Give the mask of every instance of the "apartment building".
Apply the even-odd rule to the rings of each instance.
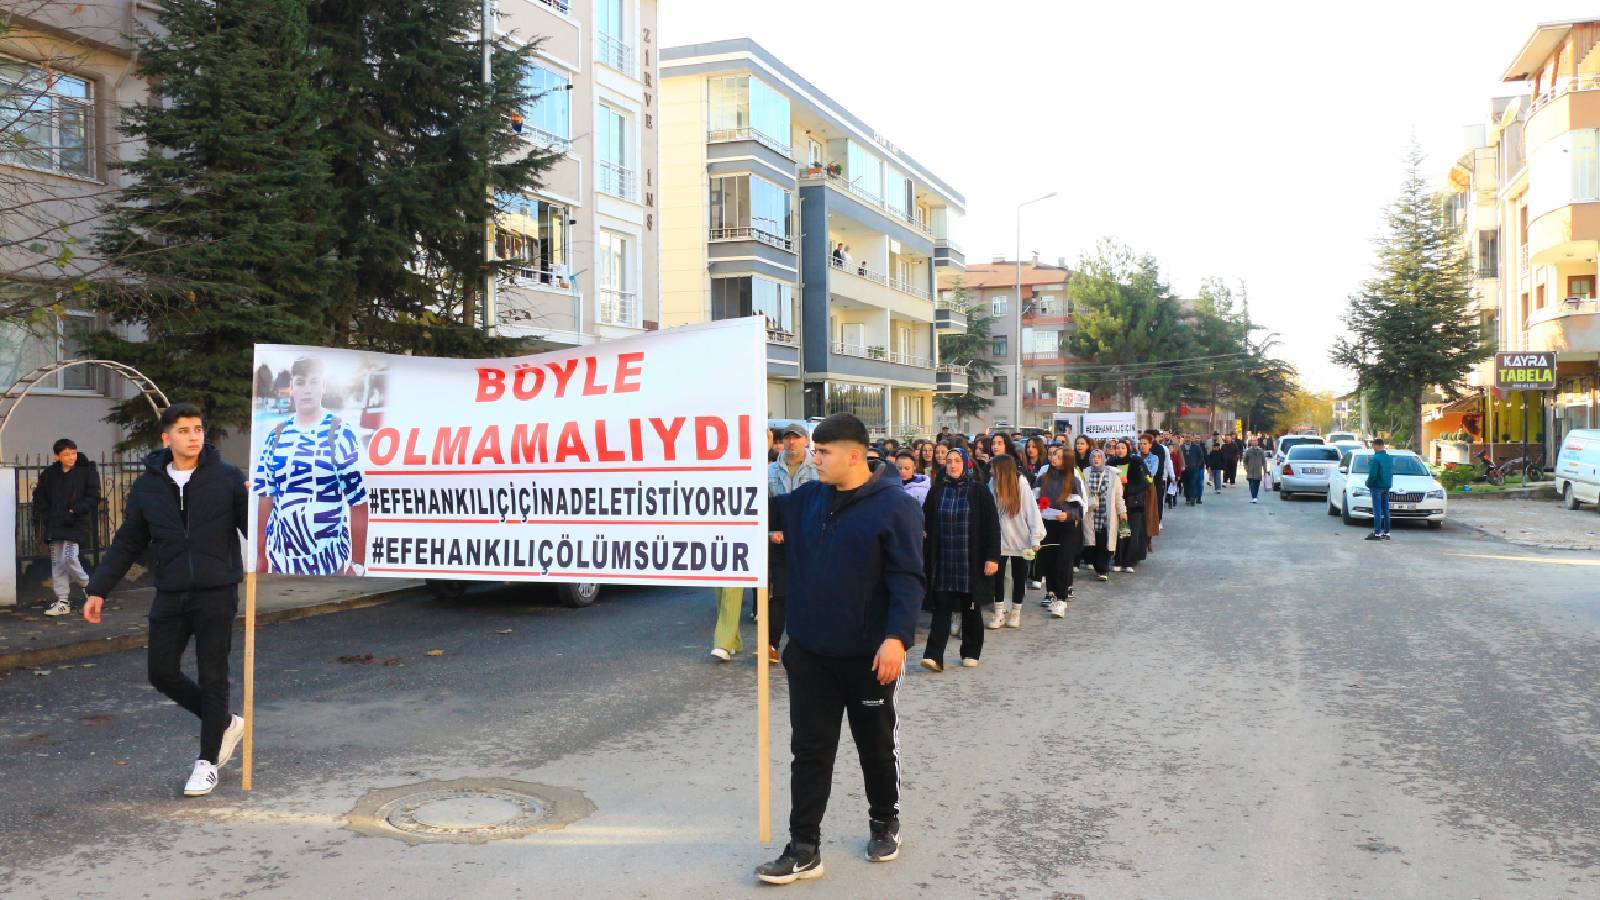
[[[144,100],[149,89],[133,72],[134,49],[127,36],[137,31],[149,5],[132,0],[107,0],[88,4],[54,3],[24,4],[13,11],[12,29],[0,35],[0,172],[0,291],[46,297],[60,283],[63,312],[31,327],[8,323],[0,326],[0,392],[39,367],[81,356],[81,337],[108,324],[92,311],[74,307],[66,284],[97,271],[104,263],[92,256],[92,231],[101,206],[127,178],[111,167],[117,161],[136,157],[141,147],[117,133],[121,109]],[[27,401],[7,420],[0,462],[47,452],[53,439],[68,433],[92,455],[109,450],[123,434],[102,420],[131,387],[98,368],[79,366],[52,374],[32,386]],[[63,249],[74,255],[63,263]]]
[[[1477,287],[1486,333],[1498,349],[1550,352],[1557,358],[1557,390],[1493,392],[1489,365],[1474,374],[1473,383],[1485,389],[1481,403],[1440,408],[1440,417],[1458,415],[1480,428],[1480,438],[1496,443],[1498,456],[1509,457],[1540,448],[1552,462],[1562,436],[1569,430],[1599,424],[1600,302],[1596,300],[1597,262],[1600,254],[1600,25],[1600,18],[1539,24],[1501,73],[1509,95],[1491,101],[1489,122],[1469,130],[1468,147],[1451,169],[1446,211],[1462,228]]]
[[[500,259],[520,261],[496,286],[493,320],[500,335],[530,337],[550,346],[572,346],[654,330],[659,325],[659,163],[660,99],[657,83],[656,0],[498,0],[496,34],[513,42],[537,42],[530,87],[540,97],[521,114],[520,131],[531,149],[556,149],[565,154],[546,175],[540,189],[525,196],[500,198],[503,211],[495,227],[495,252]]]
[[[878,435],[928,434],[932,429],[935,391],[965,391],[964,373],[938,364],[937,333],[965,326],[965,321],[934,301],[935,271],[960,269],[964,259],[955,238],[965,201],[953,188],[754,41],[739,39],[664,49],[662,53],[662,325],[671,326],[759,314],[768,320],[768,415],[775,418],[817,418],[837,412],[854,412]]]
[[[989,262],[939,272],[940,299],[950,304],[958,284],[968,294],[968,301],[990,318],[990,346],[985,358],[997,368],[992,384],[977,390],[977,395],[993,401],[983,425],[1003,423],[1018,427],[1048,427],[1057,410],[1057,388],[1081,388],[1071,382],[1067,367],[1072,361],[1065,347],[1074,325],[1066,287],[1070,276],[1064,257],[1052,264],[1041,262],[1037,254],[1020,262],[1020,317],[1017,305],[1019,269],[1017,261],[996,257]],[[952,420],[940,424],[963,425]]]

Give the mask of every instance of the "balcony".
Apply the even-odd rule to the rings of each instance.
[[[630,201],[637,201],[637,180],[635,171],[610,162],[600,161],[597,166],[597,189],[601,192],[620,199]]]
[[[931,299],[931,293],[927,290],[868,268],[864,262],[854,261],[847,264],[840,258],[830,257],[829,266],[836,270],[889,288],[893,290],[925,301]]]
[[[599,291],[599,324],[632,328],[640,328],[640,310],[637,292],[626,291],[601,287]]]
[[[1068,313],[1050,311],[1046,312],[1025,311],[1022,317],[1024,324],[1040,326],[1051,325],[1065,325],[1072,323],[1072,316]]]
[[[842,176],[830,173],[818,166],[811,166],[801,170],[800,179],[805,182],[822,183],[835,190],[848,195],[853,199],[869,207],[898,224],[910,229],[931,241],[933,237],[932,229],[928,224],[892,208],[880,197],[874,195]]]
[[[1075,361],[1063,350],[1044,350],[1042,351],[1027,351],[1023,353],[1023,366],[1066,366]]]
[[[735,227],[733,228],[710,228],[708,234],[708,239],[713,242],[753,240],[772,247],[794,253],[794,243],[792,239],[774,234],[761,229],[748,227]]]
[[[537,1],[563,14],[567,14],[570,12],[568,0],[537,0]]]
[[[1551,304],[1544,309],[1530,313],[1526,329],[1526,349],[1562,353],[1583,353],[1592,358],[1592,354],[1600,348],[1600,300],[1575,298]]]
[[[831,346],[832,352],[838,355],[863,359],[882,360],[898,365],[922,369],[934,369],[932,358],[928,357],[888,350],[882,347],[857,345],[834,340]]]
[[[965,270],[965,261],[963,249],[955,242],[947,238],[935,238],[934,245],[934,263],[936,267],[948,267],[960,270]]]
[[[792,147],[756,128],[740,128],[738,129],[729,129],[711,130],[707,132],[707,143],[712,144],[745,141],[754,141],[792,160]]]
[[[954,301],[942,299],[935,301],[935,324],[937,329],[942,332],[963,333],[968,330],[968,316],[966,310]]]
[[[596,60],[611,68],[628,75],[633,76],[633,50],[631,46],[614,37],[601,33],[596,33]]]
[[[1550,90],[1534,99],[1530,107],[1530,116],[1558,99],[1575,92],[1590,91],[1600,91],[1600,74],[1585,74],[1576,76],[1556,79],[1551,86]]]
[[[936,381],[935,390],[939,393],[964,394],[968,392],[969,383],[966,368],[961,366],[947,365],[940,365],[936,371]]]

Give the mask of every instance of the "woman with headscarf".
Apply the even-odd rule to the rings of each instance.
[[[1064,617],[1066,603],[1073,599],[1073,580],[1078,558],[1084,545],[1083,519],[1085,491],[1075,457],[1064,447],[1054,447],[1049,454],[1049,465],[1039,478],[1038,499],[1046,530],[1045,542],[1041,549],[1038,569],[1045,575],[1046,585],[1045,604],[1054,618]]]
[[[987,626],[991,631],[1001,627],[1020,628],[1022,608],[1026,592],[1031,559],[1045,539],[1045,528],[1037,502],[1027,480],[1018,470],[1015,458],[1002,454],[993,459],[990,489],[996,503],[1001,533],[1002,568],[994,581],[994,615]],[[1009,608],[1006,587],[1008,576],[1010,581]]]
[[[1099,581],[1108,581],[1113,555],[1117,548],[1120,528],[1127,514],[1119,472],[1108,464],[1104,450],[1091,450],[1089,467],[1083,473],[1086,503],[1084,517],[1084,543]]]
[[[923,666],[933,672],[943,672],[943,655],[949,639],[952,613],[960,612],[962,618],[960,651],[964,667],[978,666],[984,637],[984,624],[977,608],[977,599],[994,596],[993,579],[999,569],[1001,557],[1000,525],[993,496],[987,488],[974,480],[966,450],[953,449],[947,454],[945,471],[931,489],[924,504],[925,532],[924,561],[933,616],[924,649]]]
[[[1127,526],[1126,533],[1119,536],[1114,563],[1114,571],[1133,572],[1138,563],[1147,557],[1148,549],[1148,514],[1151,501],[1151,483],[1144,457],[1129,440],[1121,440],[1119,456],[1127,460],[1123,482],[1124,502]]]

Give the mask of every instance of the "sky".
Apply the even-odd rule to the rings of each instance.
[[[1192,297],[1204,277],[1217,276],[1248,289],[1251,318],[1281,338],[1279,355],[1296,365],[1306,388],[1346,391],[1354,377],[1327,360],[1350,295],[1370,273],[1385,206],[1398,192],[1413,136],[1426,155],[1425,177],[1438,185],[1465,147],[1465,126],[1484,123],[1491,98],[1515,90],[1499,77],[1539,22],[1595,15],[1594,4],[1557,0],[1506,2],[1411,0],[1317,4],[1148,0],[1136,4],[1069,0],[812,0],[799,4],[757,0],[661,0],[661,47],[735,37],[752,38],[964,195],[968,214],[957,237],[971,263],[1016,254],[1016,204],[1056,190],[1059,197],[1028,207],[1022,218],[1022,254],[1073,261],[1107,236],[1156,257],[1176,294]]]

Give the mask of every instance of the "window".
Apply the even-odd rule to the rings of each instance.
[[[1007,304],[1007,297],[1003,295],[998,295],[991,298],[991,314],[994,316],[1001,316],[1006,314]]]
[[[91,84],[83,79],[48,70],[0,56],[0,162],[82,177],[94,175],[90,144],[92,104]]]
[[[0,324],[0,376],[8,384],[39,367],[57,362],[90,356],[85,346],[88,336],[100,327],[98,318],[92,313],[81,311],[69,311],[58,318],[36,325]],[[105,388],[104,372],[97,367],[79,366],[52,375],[39,382],[32,390],[104,392]]]
[[[536,283],[566,288],[568,275],[568,243],[570,211],[565,206],[527,197],[501,195],[498,200],[501,211],[496,228],[496,256],[503,260],[517,260],[520,264],[510,274],[515,279],[527,279]]]
[[[1546,291],[1544,283],[1535,286],[1535,309],[1543,310],[1546,305]]]
[[[1498,276],[1498,238],[1499,234],[1498,229],[1487,229],[1478,232],[1478,245],[1476,273],[1479,278],[1492,278]]]
[[[633,327],[639,326],[639,311],[636,293],[631,290],[632,281],[629,266],[629,248],[626,236],[616,232],[602,231],[598,244],[596,267],[600,307],[599,320],[605,324]]]
[[[993,379],[992,395],[998,397],[1008,395],[1008,380],[1006,375],[995,375]]]
[[[624,0],[595,0],[596,59],[610,67],[631,74],[632,68],[632,49],[625,20]]]
[[[793,344],[795,338],[793,284],[757,276],[745,277],[712,279],[712,319],[716,320],[761,315],[766,318],[769,340]]]
[[[851,384],[830,382],[826,384],[826,415],[844,412],[857,416],[871,429],[882,430],[886,424],[884,420],[885,408],[884,400],[886,388],[880,385]]]
[[[1591,299],[1595,298],[1595,276],[1591,275],[1568,276],[1566,297],[1579,297]]]
[[[629,166],[627,121],[623,113],[610,107],[602,105],[598,108],[595,135],[597,145],[599,189],[603,192],[623,199],[632,200],[635,196],[634,174]]]
[[[532,66],[523,85],[524,92],[534,98],[525,110],[526,127],[553,142],[565,143],[570,137],[570,79],[540,66]]]
[[[1008,355],[1007,340],[1007,336],[1003,335],[996,335],[992,337],[992,351],[991,355],[997,358],[1004,358]]]
[[[808,164],[814,166],[819,166],[823,165],[824,159],[823,149],[821,143],[815,140],[809,140],[808,159]]]
[[[715,77],[709,80],[709,132],[712,140],[734,140],[753,138],[788,156],[791,150],[791,133],[790,104],[788,98],[759,79],[744,75]]]
[[[853,141],[849,141],[847,149],[847,176],[851,190],[869,197],[875,203],[881,204],[883,200],[883,174],[881,161],[865,148]]]
[[[711,178],[710,184],[710,224],[712,238],[740,238],[753,236],[767,243],[792,250],[792,196],[776,184],[758,176],[743,175]]]
[[[1341,453],[1337,448],[1312,445],[1303,445],[1291,448],[1286,457],[1287,461],[1311,461],[1330,462],[1339,461]]]
[[[910,179],[902,173],[891,167],[886,167],[886,197],[889,209],[900,217],[908,220],[912,218],[913,201],[911,195],[912,185]]]

